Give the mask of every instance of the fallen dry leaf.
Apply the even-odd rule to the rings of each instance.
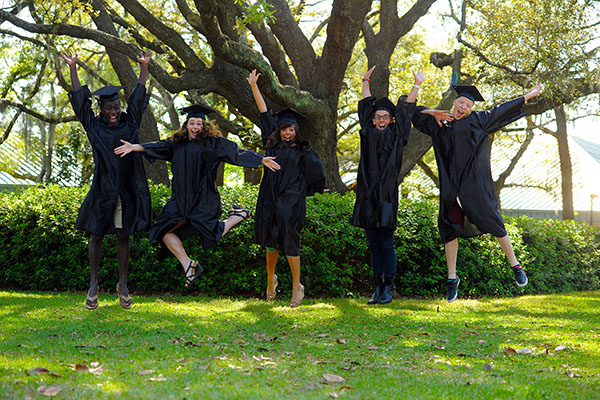
[[[507,347],[504,349],[504,353],[508,355],[512,354],[516,354],[517,352],[514,348],[508,347]]]
[[[90,367],[95,368],[96,368],[101,364],[97,361],[92,362],[90,363]]]
[[[160,382],[165,381],[168,379],[164,377],[163,377],[161,373],[158,377],[153,377],[149,378],[149,381]]]
[[[345,381],[346,380],[342,377],[338,375],[326,373],[324,373],[323,376],[328,383],[340,383]]]
[[[148,369],[146,370],[142,370],[138,371],[138,375],[146,375],[151,374],[155,372],[156,371],[152,369]]]
[[[335,341],[339,344],[346,344],[346,340],[344,339],[338,339]]]
[[[49,374],[50,372],[49,370],[43,367],[37,367],[35,368],[27,371],[28,376],[29,375],[36,374]]]
[[[376,346],[369,346],[368,349],[371,350],[376,350],[380,347]]]
[[[337,393],[333,392],[329,393],[329,396],[333,398],[337,398],[339,397]]]
[[[517,352],[519,354],[528,354],[532,353],[532,350],[528,348],[521,348],[523,349],[518,349]]]
[[[91,368],[88,370],[91,374],[98,375],[102,374],[103,372],[103,366],[101,365],[96,368]]]
[[[322,334],[318,334],[317,337],[320,338],[324,338],[329,337],[329,334],[327,333],[320,333]]]
[[[198,364],[197,369],[203,370],[205,370],[209,369],[209,365],[199,365]]]
[[[568,348],[567,347],[567,346],[564,345],[560,345],[554,348],[556,349],[553,350],[558,351],[562,351]]]
[[[38,387],[38,392],[45,396],[49,396],[50,397],[56,396],[62,389],[61,387],[57,386],[51,386],[47,387],[42,385],[43,386]]]
[[[488,363],[487,363],[482,367],[486,370],[490,372],[493,370],[492,366]]]

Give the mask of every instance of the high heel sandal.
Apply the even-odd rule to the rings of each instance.
[[[228,217],[235,216],[241,217],[244,220],[248,219],[252,217],[252,212],[248,209],[243,208],[237,205],[233,205],[231,209],[228,213]]]
[[[301,303],[303,298],[304,298],[304,286],[300,284],[300,285],[297,289],[293,290],[290,307],[294,308],[298,307]]]
[[[266,296],[267,300],[274,300],[277,294],[276,289],[278,285],[277,274],[276,276],[274,273],[272,283],[273,281],[273,290],[271,291],[268,290],[268,286],[266,292]]]
[[[185,287],[189,287],[198,277],[203,271],[203,269],[199,264],[198,262],[191,260],[185,272],[186,276],[186,282]],[[192,275],[187,275],[191,268],[193,271]]]

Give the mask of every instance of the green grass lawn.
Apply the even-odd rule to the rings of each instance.
[[[438,300],[398,300],[387,306],[366,306],[366,299],[306,300],[299,309],[289,309],[287,299],[268,303],[262,300],[171,296],[134,297],[134,308],[129,311],[122,310],[115,294],[100,295],[100,307],[94,311],[84,310],[82,293],[28,293],[0,291],[0,398],[42,398],[59,390],[55,398],[95,399],[100,398],[178,399],[221,398],[260,399],[299,398],[322,399],[332,398],[373,399],[403,398],[462,399],[530,398],[585,399],[600,398],[600,291],[500,299],[459,300],[451,304]]]

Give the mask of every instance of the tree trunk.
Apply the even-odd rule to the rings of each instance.
[[[556,136],[558,144],[561,174],[561,187],[563,207],[563,212],[562,214],[563,220],[574,220],[573,192],[572,173],[572,166],[569,148],[567,131],[566,116],[563,105],[554,108],[556,117],[557,127]]]

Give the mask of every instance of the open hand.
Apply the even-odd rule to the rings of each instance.
[[[133,146],[131,143],[121,139],[120,141],[124,144],[114,149],[114,153],[123,157],[133,151]]]
[[[251,71],[247,79],[250,85],[255,84],[257,84],[258,78],[259,78],[261,74],[256,72],[258,71],[255,69]]]
[[[140,55],[136,58],[139,63],[146,66],[148,65],[152,57],[152,52],[150,51],[142,51]]]
[[[269,157],[264,157],[261,162],[264,166],[268,168],[272,171],[276,171],[280,169],[281,168],[279,164],[274,161],[274,160],[276,157],[267,156]]]
[[[442,122],[450,122],[454,120],[453,116],[449,112],[449,110],[431,110],[430,114],[433,116],[439,126],[442,127]]]
[[[365,74],[363,77],[363,81],[368,80],[369,80],[371,75],[373,71],[376,67],[376,65],[375,65],[369,69]]]
[[[423,83],[426,78],[421,68],[417,71],[413,71],[414,79],[415,79],[414,84],[419,86]]]
[[[526,101],[540,94],[543,89],[543,86],[540,84],[542,83],[537,83],[530,91],[529,93],[528,93],[524,96]]]
[[[70,66],[68,67],[72,67],[76,65],[78,58],[77,52],[71,55],[67,55],[66,53],[62,52],[58,54],[63,58],[63,60]]]

